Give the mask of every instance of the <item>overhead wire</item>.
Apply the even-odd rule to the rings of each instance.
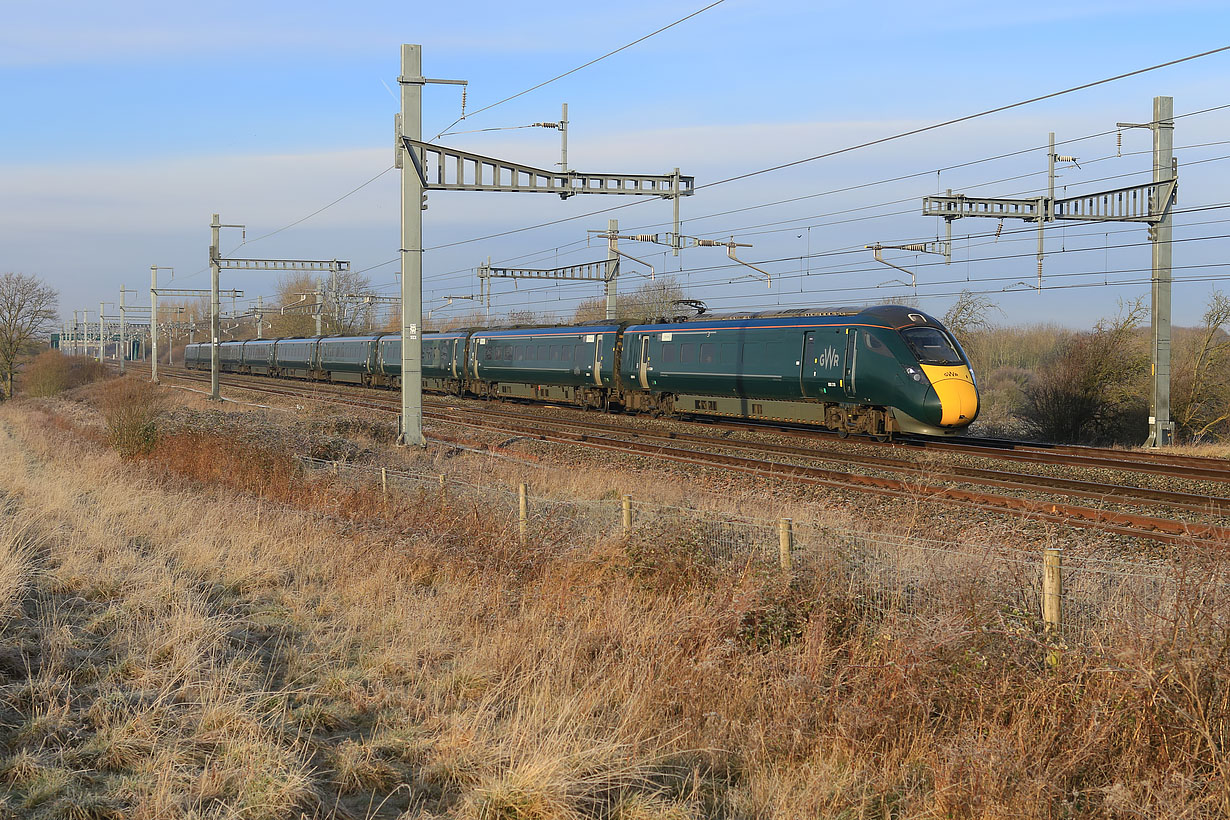
[[[628,49],[695,17],[725,2],[725,0],[715,0],[715,1],[689,14],[643,36],[576,67],[514,94],[459,117],[428,142],[433,142],[458,123],[537,90]]]

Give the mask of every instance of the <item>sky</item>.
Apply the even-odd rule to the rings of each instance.
[[[515,127],[559,118],[561,102],[569,105],[569,165],[579,171],[692,174],[699,190],[682,202],[682,234],[745,243],[738,256],[772,273],[772,286],[717,248],[688,248],[676,257],[661,245],[625,241],[619,246],[718,311],[807,306],[843,306],[908,299],[939,316],[965,288],[993,300],[1001,323],[1053,322],[1082,329],[1149,292],[1150,249],[1143,224],[1055,222],[1046,226],[1041,290],[1032,223],[971,218],[954,221],[952,257],[886,250],[903,271],[878,263],[864,245],[917,243],[942,239],[942,221],[921,215],[922,196],[949,190],[982,196],[1031,197],[1044,191],[1048,131],[1079,164],[1059,163],[1060,197],[1138,184],[1151,178],[1151,134],[1114,124],[1150,120],[1154,95],[1173,96],[1180,181],[1174,232],[1174,323],[1196,325],[1213,290],[1230,288],[1230,51],[1213,55],[912,136],[719,185],[729,177],[834,151],[1229,45],[1230,5],[1218,2],[1050,2],[963,5],[726,0],[700,14],[551,84],[462,120],[435,143],[544,168],[559,160],[558,131]],[[346,259],[383,295],[398,293],[399,181],[393,166],[393,124],[401,43],[421,43],[425,76],[468,80],[465,109],[471,113],[588,62],[698,10],[712,0],[631,0],[617,6],[558,2],[352,3],[216,2],[207,6],[116,0],[109,2],[0,2],[0,270],[38,275],[60,291],[62,313],[118,301],[120,286],[141,291],[126,298],[145,304],[151,264],[171,287],[206,288],[210,215],[247,227],[223,231],[223,253],[244,258]],[[623,233],[670,232],[671,202],[649,198],[435,191],[424,215],[424,305],[440,318],[471,309],[478,287],[475,270],[482,261],[540,269],[605,259],[605,243],[588,238],[616,217]],[[492,297],[493,315],[522,310],[567,319],[580,299],[601,295],[598,283],[499,282]],[[440,135],[462,113],[459,87],[430,84],[424,91],[423,137]],[[276,274],[225,272],[222,286],[274,299]],[[628,293],[646,281],[648,267],[624,260],[619,291]]]

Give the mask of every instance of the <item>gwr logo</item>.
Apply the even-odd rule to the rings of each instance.
[[[840,364],[840,359],[837,350],[832,347],[828,347],[823,352],[815,361],[818,366],[829,369],[837,368]]]

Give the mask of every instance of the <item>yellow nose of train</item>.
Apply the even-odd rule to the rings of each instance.
[[[972,374],[967,366],[951,366],[921,365],[940,401],[942,414],[939,424],[945,427],[963,427],[973,422],[979,410],[977,389]]]

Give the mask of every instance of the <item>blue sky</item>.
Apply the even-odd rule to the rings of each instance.
[[[702,7],[702,0],[587,4],[553,2],[416,4],[213,3],[207,6],[123,1],[107,3],[5,2],[0,56],[0,269],[38,274],[60,289],[65,310],[114,301],[120,285],[143,288],[150,264],[173,265],[182,287],[204,287],[209,215],[215,211],[259,237],[300,219],[389,168],[400,43],[421,42],[427,76],[468,79],[471,111],[563,72]],[[547,87],[464,121],[459,131],[557,119],[561,102],[571,106],[570,162],[575,169],[654,173],[680,166],[698,185],[1229,44],[1230,10],[1222,3],[1085,2],[976,5],[727,1],[702,15]],[[675,259],[648,245],[629,249],[671,272],[716,309],[867,302],[913,294],[858,247],[934,238],[939,226],[919,215],[921,196],[946,187],[989,195],[1026,195],[1043,183],[1044,150],[934,174],[962,162],[1043,146],[1050,130],[1061,140],[1101,134],[1063,147],[1083,160],[1060,178],[1072,193],[1142,181],[1149,168],[1147,131],[1125,132],[1119,158],[1113,123],[1148,119],[1154,94],[1173,95],[1177,115],[1230,104],[1229,52],[931,133],[701,192],[683,203],[684,231],[753,243],[740,256],[771,268],[779,280],[771,291],[731,268],[721,249],[694,249]],[[988,291],[1012,322],[1051,320],[1082,327],[1115,310],[1117,299],[1145,295],[1149,252],[1142,226],[1049,226],[1044,283],[1089,285],[1029,293],[1002,289],[1034,278],[1033,236],[1010,222],[993,242],[994,221],[958,220],[953,265],[906,253],[891,259],[917,271],[922,306],[939,314],[962,286]],[[242,249],[249,256],[349,259],[389,293],[394,289],[398,215],[397,175],[391,171],[349,198],[295,227]],[[426,253],[427,301],[476,290],[472,268],[487,257],[543,267],[602,258],[605,250],[585,244],[586,230],[606,227],[607,214]],[[436,192],[425,216],[425,243],[431,248],[623,203],[609,198]],[[1230,202],[1230,108],[1181,118],[1176,129],[1181,210]],[[1175,276],[1224,277],[1230,207],[1178,215]],[[452,135],[440,143],[544,166],[558,159],[556,133],[528,129]],[[566,313],[597,287],[497,286],[494,308]],[[460,113],[458,89],[433,85],[425,93],[424,128],[431,137]],[[670,204],[652,201],[617,212],[622,227],[664,231]],[[1176,323],[1193,323],[1215,281],[1176,285]],[[224,284],[271,295],[276,283],[266,275],[232,275]],[[823,196],[815,194],[910,174],[915,178]],[[810,199],[710,218],[711,214],[810,195]]]

